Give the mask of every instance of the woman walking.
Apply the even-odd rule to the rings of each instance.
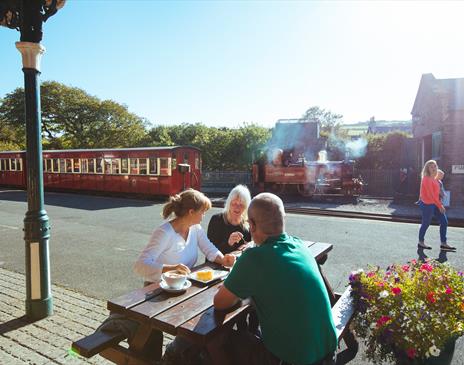
[[[437,179],[438,166],[435,160],[430,160],[425,163],[421,176],[421,180],[419,204],[422,214],[422,219],[421,226],[419,230],[419,238],[418,247],[424,249],[429,249],[433,248],[425,243],[425,235],[433,216],[436,216],[439,221],[440,227],[440,238],[441,242],[440,249],[446,251],[454,251],[456,248],[447,244],[447,231],[448,221],[445,212],[446,211],[439,197],[440,191],[440,185]]]

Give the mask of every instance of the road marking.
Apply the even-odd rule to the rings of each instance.
[[[5,225],[0,224],[0,227],[5,228],[13,229],[16,230],[20,228],[18,227],[13,226]]]

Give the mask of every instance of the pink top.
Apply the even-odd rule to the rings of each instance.
[[[443,206],[439,198],[439,194],[440,190],[439,182],[433,178],[425,175],[422,179],[420,189],[420,199],[423,203],[428,204],[435,204],[438,208],[442,208]]]

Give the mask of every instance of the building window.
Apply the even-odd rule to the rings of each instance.
[[[440,131],[441,132],[436,132],[432,134],[432,159],[436,160],[440,160],[441,156],[442,148],[442,132]]]

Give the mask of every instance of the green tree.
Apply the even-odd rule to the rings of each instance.
[[[343,117],[341,114],[337,114],[325,109],[323,109],[318,106],[312,106],[303,114],[302,118],[308,120],[312,120],[319,121],[321,125],[321,131],[328,132],[334,132],[339,126]]]
[[[127,107],[110,100],[102,100],[90,95],[81,89],[64,85],[57,82],[48,81],[41,84],[42,131],[44,139],[44,147],[56,149],[67,148],[103,148],[126,147],[137,145],[144,137],[146,133],[146,121],[132,113],[128,111]],[[21,87],[6,95],[0,106],[0,120],[3,121],[15,131],[15,143],[24,144],[25,129],[24,116],[24,91]]]

